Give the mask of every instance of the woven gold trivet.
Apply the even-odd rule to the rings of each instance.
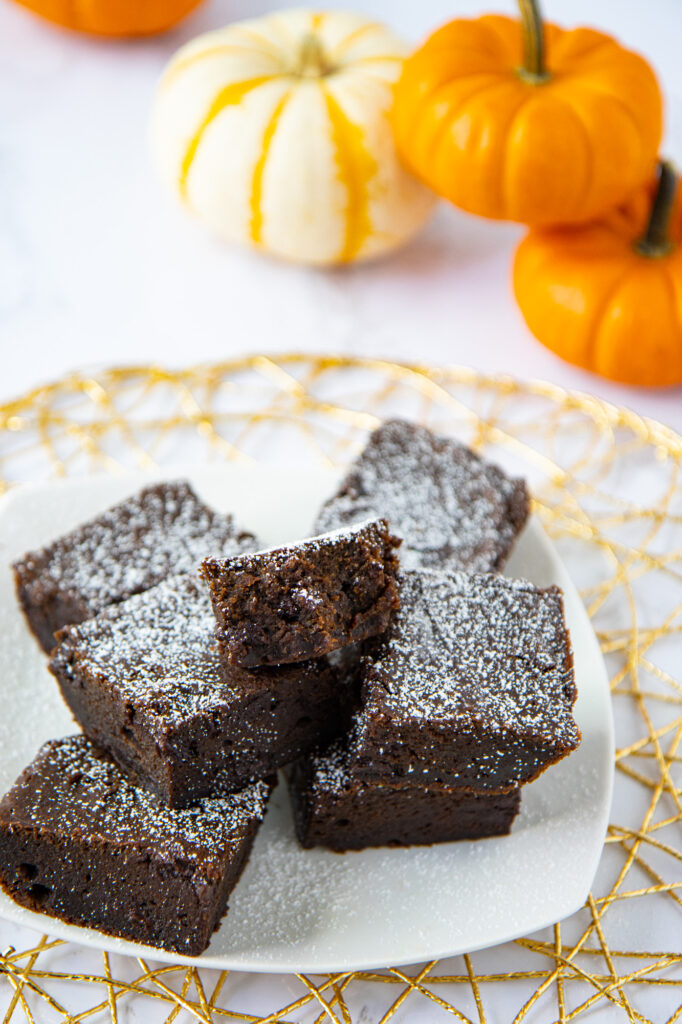
[[[124,1021],[134,999],[136,1020],[330,1021],[369,1024],[401,1019],[485,1022],[615,1020],[672,1024],[682,1018],[682,585],[682,438],[662,426],[592,398],[547,385],[485,377],[469,369],[430,369],[374,360],[290,355],[249,358],[177,371],[153,367],[124,368],[67,378],[0,407],[0,493],[17,481],[132,467],[233,458],[346,461],[360,448],[366,432],[387,414],[409,416],[456,436],[493,457],[504,448],[506,464],[530,479],[536,511],[576,579],[610,666],[617,741],[614,810],[599,871],[584,909],[562,924],[497,948],[416,968],[324,976],[269,979],[269,991],[282,991],[277,1006],[255,1008],[244,974],[153,965],[98,953],[99,971],[86,975],[69,972],[76,948],[44,936],[32,949],[8,949],[0,959],[0,1004],[5,1020]],[[382,1007],[368,1017],[365,1005]]]

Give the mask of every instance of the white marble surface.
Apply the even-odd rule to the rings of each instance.
[[[223,358],[249,351],[317,350],[473,365],[484,370],[544,379],[597,394],[682,429],[682,391],[644,392],[612,385],[560,363],[531,338],[514,306],[509,284],[510,253],[521,229],[477,221],[443,206],[426,231],[408,249],[376,265],[334,272],[312,272],[218,245],[161,194],[149,165],[145,139],[149,102],[159,72],[174,49],[192,35],[230,20],[285,5],[271,0],[210,0],[171,35],[145,42],[117,44],[78,38],[44,25],[7,0],[0,2],[0,402],[69,370],[88,366],[155,361],[173,365]],[[649,57],[658,70],[669,102],[666,151],[682,161],[682,2],[670,0],[545,0],[545,8],[562,24],[590,23],[611,31]],[[433,25],[456,13],[475,13],[490,5],[484,0],[355,0],[354,6],[390,21],[415,40]],[[250,983],[234,980],[254,1013],[302,993],[296,980],[282,977]],[[642,919],[627,941],[672,946],[675,926]],[[413,1022],[450,1019],[433,1004],[413,997],[396,1019]],[[377,1021],[387,1006],[368,991],[357,1003],[357,1022]],[[520,1004],[517,989],[510,1004],[501,991],[494,1020],[509,1021]],[[642,1007],[657,1020],[667,1019],[670,1009],[656,1008],[662,989],[650,990]],[[477,957],[477,970],[500,968],[494,949]],[[0,937],[26,946],[29,934],[9,936],[4,928]],[[613,1006],[596,1013],[595,1020],[616,1019]],[[512,11],[512,0],[490,0],[491,7]],[[139,1020],[132,1002],[121,1019]],[[326,7],[348,6],[348,1],[326,0]],[[81,970],[98,968],[83,955]],[[9,992],[2,988],[0,1008],[4,1011]]]
[[[509,282],[510,253],[521,229],[474,220],[443,206],[427,230],[409,248],[376,265],[332,272],[307,271],[219,245],[160,192],[149,165],[146,136],[149,101],[160,70],[176,47],[195,34],[233,19],[285,5],[274,0],[211,0],[173,33],[150,41],[122,44],[79,38],[44,24],[7,0],[0,4],[0,401],[41,382],[85,365],[155,360],[176,365],[257,350],[325,350],[474,365],[483,369],[541,378],[596,393],[682,429],[682,390],[654,394],[616,386],[563,364],[532,339],[513,303]],[[682,5],[672,0],[545,0],[546,11],[563,24],[591,23],[609,30],[650,58],[659,72],[668,99],[669,151],[682,158],[682,64],[679,59]],[[450,14],[480,12],[487,0],[356,0],[356,6],[393,24],[414,41]],[[491,6],[511,12],[514,0],[499,0]],[[346,6],[349,0],[330,0],[329,7]]]

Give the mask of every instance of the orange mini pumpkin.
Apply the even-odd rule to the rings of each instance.
[[[166,30],[182,19],[199,4],[202,0],[17,0],[20,4],[37,14],[66,28],[92,34],[115,37],[130,37],[154,34]]]
[[[653,174],[662,131],[662,100],[655,74],[643,58],[625,49],[609,36],[584,27],[569,31],[541,22],[536,0],[519,0],[522,21],[492,14],[475,19],[457,19],[441,27],[406,61],[395,91],[393,121],[398,151],[405,164],[435,191],[466,211],[490,218],[518,221],[531,225],[583,222],[614,206]]]
[[[516,297],[529,328],[542,343],[567,361],[617,381],[633,385],[668,386],[682,383],[682,199],[676,197],[676,176],[671,166],[663,163],[660,170],[658,184],[640,189],[627,203],[599,221],[580,227],[532,230],[521,243],[515,255],[513,278]]]

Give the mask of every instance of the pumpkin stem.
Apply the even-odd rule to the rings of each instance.
[[[537,85],[546,81],[551,77],[545,66],[544,28],[540,11],[538,0],[518,0],[521,15],[523,44],[523,65],[518,70],[519,75],[528,83]]]
[[[669,236],[669,229],[678,183],[678,178],[673,164],[668,161],[660,161],[659,166],[659,174],[657,187],[646,231],[634,246],[639,254],[651,258],[659,258],[668,254],[673,248],[673,243]]]
[[[309,32],[304,35],[301,42],[295,74],[303,78],[318,78],[326,75],[332,70],[325,57],[324,51],[319,37]]]

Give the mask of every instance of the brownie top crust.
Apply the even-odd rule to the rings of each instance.
[[[253,549],[227,556],[223,559],[210,556],[203,560],[210,565],[217,562],[229,561],[231,567],[241,570],[259,570],[265,561],[275,567],[286,567],[292,558],[300,554],[313,556],[317,554],[333,554],[341,545],[358,540],[367,542],[386,552],[386,558],[394,558],[392,549],[400,546],[400,541],[390,535],[389,524],[381,517],[368,516],[363,520],[356,520],[352,523],[335,528],[327,532],[287,544],[277,545],[259,549]]]
[[[59,835],[104,840],[121,845],[152,847],[159,858],[186,861],[189,871],[221,864],[226,845],[244,840],[264,816],[272,785],[270,781],[254,782],[238,793],[223,793],[218,780],[214,796],[202,799],[192,808],[173,810],[159,803],[148,793],[133,786],[107,756],[82,736],[78,735],[46,743],[0,803],[0,820],[10,825],[24,825]]]
[[[399,601],[397,583],[398,560],[393,550],[401,542],[391,534],[386,520],[372,519],[291,544],[219,559],[210,557],[203,560],[200,572],[208,585],[217,622],[217,636],[231,662],[248,667],[269,664],[286,664],[325,654],[384,631]]]
[[[324,504],[313,527],[320,532],[371,517],[385,517],[396,534],[404,540],[399,554],[401,565],[407,569],[426,567],[479,572],[497,571],[504,565],[516,537],[525,524],[529,510],[529,497],[524,480],[511,478],[495,465],[484,460],[465,446],[450,438],[439,436],[416,424],[396,419],[387,421],[372,433],[364,450],[350,469],[335,495]]]
[[[385,636],[370,643],[370,656],[364,660],[363,706],[357,722],[360,740],[367,720],[377,715],[396,724],[446,723],[464,732],[510,734],[571,749],[579,743],[579,732],[571,711],[576,695],[570,642],[564,618],[562,594],[555,585],[543,590],[526,581],[488,575],[415,570],[404,573],[401,588],[401,606]]]
[[[194,570],[206,554],[225,554],[257,548],[257,541],[251,534],[238,530],[230,516],[217,513],[202,502],[186,481],[172,481],[149,486],[45,547],[26,555],[14,565],[17,582],[26,592],[26,600],[43,604],[58,594],[72,600],[79,613],[78,621],[130,596],[149,588],[168,576]]]
[[[130,702],[136,713],[145,712],[163,721],[166,726],[179,725],[194,716],[220,710],[234,697],[243,700],[246,691],[255,694],[271,689],[285,675],[309,680],[331,671],[326,659],[288,666],[247,670],[225,664],[215,642],[215,621],[208,592],[199,579],[191,573],[168,580],[120,604],[107,608],[96,617],[78,625],[66,627],[57,634],[57,645],[49,667],[55,673],[85,673],[115,689],[122,700]]]

